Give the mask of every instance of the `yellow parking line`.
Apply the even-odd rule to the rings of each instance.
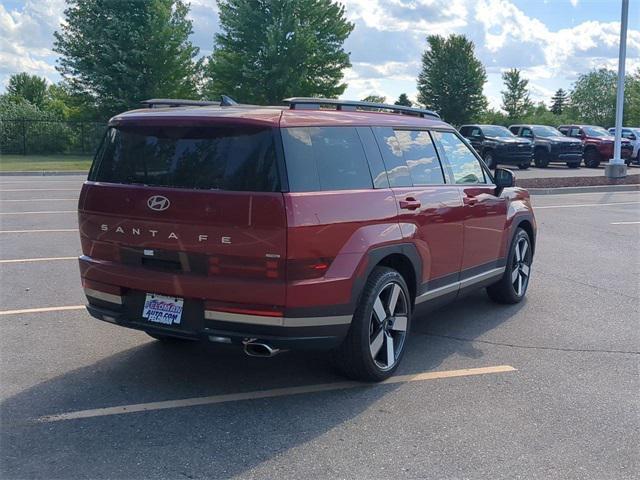
[[[72,210],[70,211],[37,211],[15,212],[0,212],[0,215],[16,215],[37,214],[54,214],[73,213],[77,213],[77,210]]]
[[[117,415],[139,412],[153,411],[177,408],[197,406],[286,396],[358,388],[375,387],[381,384],[396,384],[448,378],[511,372],[516,371],[514,367],[508,365],[494,366],[445,371],[427,372],[417,374],[403,375],[392,377],[379,384],[370,384],[352,381],[281,388],[249,392],[200,397],[119,406],[77,411],[39,417],[38,422],[53,422],[67,420]]]
[[[83,305],[77,305],[75,306],[68,306],[50,307],[34,308],[26,309],[8,310],[0,311],[0,316],[9,315],[25,314],[34,313],[41,313],[61,311],[76,310],[81,310],[87,308]]]
[[[36,262],[49,261],[72,260],[77,260],[78,258],[76,255],[71,257],[59,257],[37,258],[11,259],[0,260],[0,263],[21,263]]]
[[[4,231],[0,230],[0,234],[12,234],[33,233],[46,233],[69,232],[78,232],[78,229],[36,229],[34,230],[6,230]]]

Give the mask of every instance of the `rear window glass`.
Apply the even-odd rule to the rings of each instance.
[[[127,184],[139,184],[196,189],[215,189],[239,191],[280,191],[280,183],[276,165],[273,130],[269,129],[242,126],[228,127],[125,126],[109,129],[97,154],[88,179],[94,181]]]
[[[361,141],[355,128],[349,127],[294,127],[282,129],[282,137],[290,191],[308,191],[362,189],[372,188],[372,179]]]

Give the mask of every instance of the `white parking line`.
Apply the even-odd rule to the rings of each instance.
[[[34,233],[48,233],[71,232],[78,232],[78,229],[37,229],[35,230],[6,230],[4,231],[0,230],[0,234],[13,234]]]
[[[640,224],[640,221],[630,221],[626,222],[612,222],[611,225],[631,225]]]
[[[56,201],[78,201],[78,198],[45,198],[41,199],[37,198],[35,199],[13,199],[9,200],[3,199],[0,200],[0,203],[19,202],[32,202],[45,201],[49,202]]]
[[[60,257],[38,258],[12,259],[8,259],[0,260],[0,264],[11,263],[23,263],[36,262],[49,261],[72,260],[76,260],[79,258],[76,256],[72,257]]]
[[[358,388],[374,388],[379,385],[396,384],[459,377],[510,372],[517,371],[514,367],[508,365],[496,366],[445,371],[427,372],[417,374],[403,375],[392,377],[378,384],[370,384],[352,381],[281,388],[249,392],[200,397],[110,407],[86,410],[43,416],[36,420],[40,422],[53,422],[67,420],[117,415],[139,412],[151,411],[241,401],[331,391]]]
[[[542,209],[561,208],[587,207],[611,206],[614,205],[625,205],[640,204],[640,202],[636,201],[634,202],[626,202],[604,203],[580,204],[572,204],[574,205],[567,204],[563,205],[559,205],[533,206],[534,211]]]
[[[77,210],[72,210],[70,211],[37,211],[15,212],[0,212],[0,215],[17,215],[38,214],[56,214],[73,213],[77,213]]]
[[[27,189],[0,189],[0,193],[3,192],[23,192],[44,191],[74,191],[79,192],[80,190],[80,186],[79,188],[71,189],[59,188],[61,189],[41,189],[37,188]]]
[[[83,305],[77,305],[75,306],[70,306],[48,307],[34,308],[26,309],[8,310],[0,311],[0,316],[13,315],[25,314],[34,313],[42,313],[62,311],[75,310],[81,310],[87,308]]]

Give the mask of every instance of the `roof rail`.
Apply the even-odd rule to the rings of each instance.
[[[169,107],[192,106],[201,106],[216,105],[220,105],[220,102],[206,101],[193,100],[179,99],[163,99],[161,98],[157,99],[151,99],[140,102],[150,108]]]
[[[220,101],[188,100],[190,99],[166,99],[162,98],[145,100],[140,103],[146,105],[150,108],[168,107],[191,106],[229,106],[238,105],[238,103],[232,98],[226,95],[220,95]]]
[[[395,113],[423,117],[441,118],[438,114],[430,110],[404,106],[370,102],[320,98],[306,97],[293,97],[282,100],[289,105],[290,109],[314,110],[319,109],[323,106],[335,106],[336,110],[345,111],[361,111],[380,110]]]

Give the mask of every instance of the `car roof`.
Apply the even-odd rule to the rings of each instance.
[[[432,128],[443,128],[453,130],[452,126],[434,117],[422,117],[404,114],[370,111],[347,111],[318,109],[314,110],[292,109],[286,106],[253,106],[245,105],[229,106],[208,105],[204,106],[186,106],[136,109],[114,116],[108,123],[113,126],[126,124],[199,125],[206,125],[226,123],[238,123],[276,127],[325,126],[374,126]]]

